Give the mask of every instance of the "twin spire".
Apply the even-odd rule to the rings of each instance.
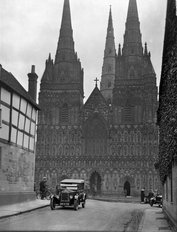
[[[141,39],[140,24],[139,20],[137,4],[136,0],[129,0],[128,13],[127,12],[126,26],[124,38],[123,54],[126,56],[133,55],[142,55],[142,44]],[[110,37],[114,38],[114,32],[112,18],[112,14],[111,7],[110,7],[108,24],[107,33],[107,41]],[[120,47],[119,48],[118,55],[120,55],[121,54]],[[108,42],[106,42],[106,46],[110,46]]]
[[[119,45],[118,53],[118,57],[125,56],[143,56],[143,49],[141,39],[140,25],[136,0],[129,0],[129,4],[128,9],[126,24],[124,39],[124,43],[122,49]],[[69,0],[64,0],[63,12],[62,17],[60,32],[56,54],[55,59],[55,64],[57,64],[61,61],[68,61],[67,59],[71,59],[69,61],[72,61],[72,59],[77,58],[77,54],[75,52],[74,47],[73,32],[72,28],[71,19],[70,5]],[[115,58],[116,54],[114,38],[114,32],[111,6],[110,6],[108,23],[106,41],[104,56],[104,61],[102,71],[102,78],[106,79],[105,84],[101,81],[102,87],[104,84],[106,89],[110,88],[112,92],[113,85],[113,76],[115,76],[115,65],[112,60]],[[112,77],[104,77],[109,73]],[[147,48],[145,44],[145,53],[147,53]],[[104,65],[105,62],[105,67]]]
[[[109,34],[113,32],[113,27],[112,16],[111,5],[110,7],[109,16],[108,25],[107,32],[107,36],[109,36]]]
[[[111,7],[110,7],[108,23],[107,31],[105,48],[104,52],[104,56],[102,69],[102,73],[100,85],[100,90],[106,101],[110,102],[112,98],[112,91],[114,86],[115,72],[115,60],[116,54],[114,38],[114,32],[112,18],[112,14]]]
[[[108,53],[113,56],[114,54],[115,56],[114,52],[115,50],[114,35],[114,31],[112,17],[111,5],[110,7],[109,15],[108,24],[107,31],[106,42],[105,51],[106,55]]]
[[[63,12],[60,31],[60,35],[59,37],[57,50],[56,52],[55,63],[58,63],[61,58],[61,51],[63,51],[68,49],[73,52],[74,52],[74,47],[73,32],[72,28],[71,19],[70,5],[69,0],[64,0]],[[136,0],[129,0],[129,5],[128,9],[126,26],[126,30],[124,38],[124,47],[125,47],[133,42],[137,42],[137,41],[141,44],[141,35],[140,31],[138,13]],[[109,16],[107,32],[107,38],[110,37],[114,37],[114,32],[112,18],[111,5],[110,7]],[[128,33],[134,31],[134,36],[132,36],[132,33]]]

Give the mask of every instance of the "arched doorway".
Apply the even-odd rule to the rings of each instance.
[[[91,194],[95,195],[99,195],[101,192],[101,177],[98,172],[96,172],[96,171],[92,173],[90,179],[90,188]]]
[[[131,189],[129,181],[126,181],[124,184],[124,192],[126,196],[130,196]]]

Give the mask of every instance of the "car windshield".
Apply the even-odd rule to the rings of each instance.
[[[78,189],[78,185],[74,183],[75,184],[71,183],[70,184],[68,183],[61,183],[60,185],[61,189],[66,189],[73,190],[77,190]]]

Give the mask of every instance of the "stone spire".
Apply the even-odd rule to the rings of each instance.
[[[106,41],[104,53],[104,57],[102,69],[102,74],[101,79],[100,90],[105,99],[110,102],[111,100],[112,102],[112,91],[114,86],[115,72],[115,56],[116,54],[114,36],[114,31],[112,18],[112,14],[111,7],[110,7],[108,23]]]
[[[64,0],[63,12],[61,24],[59,40],[58,41],[58,45],[56,53],[55,62],[56,63],[57,63],[64,60],[62,59],[67,59],[72,57],[74,54],[74,48],[73,33],[71,21],[71,17],[69,0]]]
[[[141,40],[140,23],[139,21],[138,12],[136,0],[129,0],[129,4],[128,11],[127,15],[126,28],[124,36],[123,55],[126,56],[132,55],[135,56],[142,56],[143,52],[142,44]]]
[[[112,37],[113,36],[114,38],[114,32],[113,28],[112,15],[111,7],[110,5],[109,17],[108,24],[107,33],[107,37],[111,36]]]
[[[48,59],[46,61],[46,65],[44,73],[42,77],[41,84],[41,89],[47,88],[60,90],[71,91],[71,90],[76,92],[82,96],[80,99],[83,99],[84,95],[83,90],[83,77],[84,73],[82,68],[81,63],[74,48],[74,43],[72,26],[71,21],[70,5],[69,0],[64,0],[63,10],[61,24],[60,31],[56,53],[54,63],[50,54]]]
[[[156,95],[157,91],[156,82],[156,77],[155,73],[150,57],[150,53],[148,53],[147,45],[146,43],[143,50],[140,28],[140,24],[139,20],[137,4],[136,0],[129,0],[128,12],[127,15],[122,53],[119,46],[118,55],[116,58],[116,72],[113,93],[113,106],[116,106],[115,115],[116,115],[115,120],[120,123],[138,123],[151,122],[155,119],[156,105]],[[129,115],[130,117],[128,120],[125,115]],[[149,102],[145,102],[146,97]],[[151,98],[147,97],[151,94]],[[136,87],[138,90],[136,93]],[[143,93],[146,92],[146,95]]]
[[[129,0],[129,4],[127,16],[127,22],[133,20],[139,21],[138,13],[136,0]]]

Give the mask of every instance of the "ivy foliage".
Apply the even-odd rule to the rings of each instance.
[[[168,172],[171,167],[174,157],[177,152],[177,22],[176,11],[173,9],[167,6],[167,13],[165,33],[164,46],[162,67],[159,96],[158,120],[159,130],[159,150],[158,165],[160,176],[162,183],[165,181]]]

